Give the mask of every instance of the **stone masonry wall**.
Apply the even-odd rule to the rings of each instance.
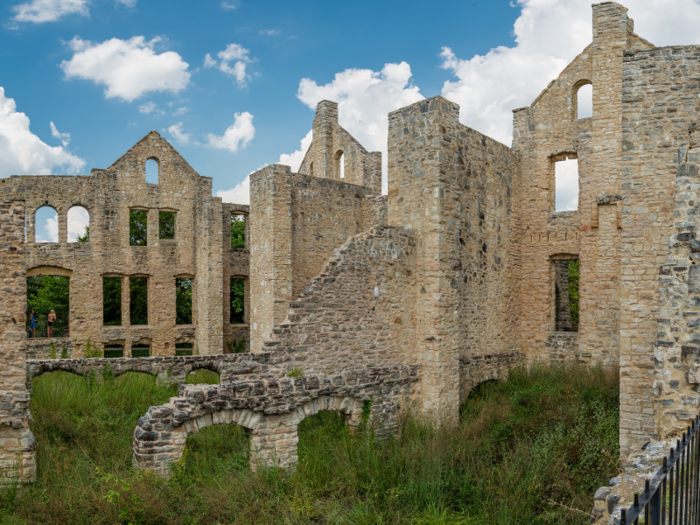
[[[623,453],[632,445],[660,438],[659,433],[675,427],[673,411],[683,411],[684,407],[678,398],[671,407],[658,404],[667,398],[656,398],[655,381],[661,380],[664,396],[670,392],[687,390],[677,378],[670,377],[659,379],[654,369],[685,366],[680,363],[670,364],[670,359],[680,359],[675,349],[669,350],[656,340],[668,341],[667,337],[680,337],[678,333],[669,333],[660,321],[659,306],[670,300],[659,287],[660,277],[666,279],[675,273],[659,277],[659,266],[674,265],[674,252],[669,253],[668,241],[680,225],[674,215],[674,196],[681,186],[677,186],[676,178],[678,148],[688,144],[691,121],[699,116],[700,49],[697,45],[626,51],[624,59],[621,212],[623,235],[621,244],[622,264],[621,338],[625,343],[621,348],[621,417],[620,428]],[[686,329],[682,324],[672,330]],[[684,200],[679,192],[677,199]]]
[[[223,203],[222,232],[222,242],[224,259],[223,274],[223,306],[224,352],[228,351],[228,343],[246,340],[245,351],[250,351],[250,275],[249,271],[250,265],[250,241],[249,237],[250,229],[250,207],[246,205]],[[230,278],[245,278],[244,324],[230,324],[230,318],[231,311]],[[245,248],[231,248],[231,242],[230,225],[231,217],[234,213],[244,215],[246,224]]]
[[[0,362],[0,483],[4,484],[16,480],[20,482],[33,482],[36,475],[35,450],[35,439],[29,428],[29,393],[25,387],[26,333],[25,329],[26,309],[26,273],[24,245],[25,206],[23,201],[0,198],[0,354],[3,358]],[[0,190],[5,188],[0,181]]]

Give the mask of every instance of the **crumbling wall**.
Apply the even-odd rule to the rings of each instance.
[[[435,97],[392,112],[389,116],[389,224],[409,230],[416,239],[415,332],[409,352],[415,357],[413,362],[420,365],[422,382],[418,396],[423,413],[456,421],[461,392],[469,389],[459,387],[470,379],[461,375],[460,359],[488,354],[517,353],[517,287],[519,255],[514,243],[516,226],[512,213],[512,202],[519,179],[519,156],[509,148],[458,123],[459,106],[440,97]]]
[[[682,153],[678,159],[678,148],[688,145],[691,120],[698,118],[700,88],[695,80],[700,74],[698,62],[699,46],[675,46],[648,50],[626,51],[624,59],[624,74],[622,156],[621,222],[623,228],[621,282],[621,406],[620,441],[624,453],[633,445],[660,438],[685,419],[684,411],[696,411],[697,399],[691,395],[684,406],[681,395],[690,395],[686,381],[678,375],[685,371],[679,346],[687,343],[693,331],[685,324],[693,315],[668,327],[664,321],[681,315],[674,285],[666,280],[673,278],[685,280],[683,267],[690,265],[690,257],[669,249],[668,241],[685,243],[676,233],[692,233],[695,217],[692,202],[686,200],[694,182],[692,177],[683,181],[684,172],[676,172],[678,163],[687,161]],[[675,268],[667,275],[658,275],[661,264]],[[674,195],[679,215],[687,215],[687,220],[674,216]],[[689,155],[688,162],[697,162]],[[660,391],[664,397],[655,398]],[[688,297],[683,291],[680,297]]]
[[[224,352],[228,350],[229,343],[235,343],[245,339],[245,352],[250,351],[250,275],[249,271],[250,265],[250,207],[246,205],[223,203],[222,230],[222,241],[224,261],[223,272],[223,317],[224,339]],[[245,285],[244,324],[230,324],[231,310],[230,278],[245,278]],[[231,230],[230,225],[231,217],[234,213],[244,215],[246,225],[245,248],[231,248]]]
[[[24,245],[25,205],[21,200],[0,199],[0,277],[2,284],[0,291],[0,353],[3,357],[0,368],[0,483],[34,481],[36,474],[35,451],[35,439],[29,428],[29,405],[30,397],[24,382],[26,374],[26,333],[25,329],[26,309],[26,271]],[[4,189],[5,184],[0,183],[0,189]]]

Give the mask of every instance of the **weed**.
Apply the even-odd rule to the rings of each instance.
[[[299,367],[295,367],[287,373],[287,376],[290,377],[296,378],[300,378],[304,377],[303,369]]]

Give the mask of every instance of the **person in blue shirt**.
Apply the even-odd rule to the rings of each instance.
[[[31,333],[32,333],[31,337],[35,339],[36,321],[36,317],[35,310],[32,309],[30,316]]]

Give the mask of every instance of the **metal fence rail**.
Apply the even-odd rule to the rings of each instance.
[[[69,337],[69,325],[67,320],[63,319],[57,318],[53,326],[52,337]],[[41,320],[37,320],[35,332],[35,338],[48,338],[48,327],[46,318]],[[29,339],[32,335],[30,326],[27,328]]]
[[[698,415],[676,445],[663,460],[663,465],[650,480],[646,480],[643,494],[635,493],[633,505],[628,509],[621,509],[621,525],[633,524],[660,525],[681,525],[700,524],[700,484],[698,480],[700,473],[700,437],[697,432],[700,421],[700,415]]]

